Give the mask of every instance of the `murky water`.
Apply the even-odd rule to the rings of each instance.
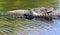
[[[25,27],[26,27],[26,28],[22,30],[17,32],[16,30],[15,35],[60,35],[60,19],[53,19],[53,22],[49,23],[42,22],[40,21],[32,20],[28,21],[26,25],[22,26]],[[60,8],[60,0],[58,2],[58,7],[56,11],[60,12],[58,11],[60,11],[59,6]]]
[[[0,32],[4,33],[4,35],[60,35],[60,19],[53,19],[53,21],[50,22],[41,21],[33,19],[33,20],[24,20],[24,19],[20,20],[20,18],[17,19],[15,18],[15,19],[13,18],[12,19],[6,18],[2,16],[2,17],[0,17],[1,19],[0,19],[0,22],[2,24],[2,26],[0,26]],[[60,7],[60,0],[59,0],[59,2],[58,2],[58,7]],[[56,11],[60,11],[60,9],[57,8],[57,10]],[[13,21],[12,19],[14,19]],[[7,20],[5,21],[5,20]],[[9,19],[9,20],[8,19]],[[11,21],[10,20],[11,20]],[[21,21],[22,21],[22,22]]]
[[[24,29],[22,30],[17,32],[16,30],[15,35],[60,35],[60,19],[53,19],[53,22],[49,23],[47,23],[35,20],[31,20],[27,21],[27,24],[23,25],[22,25]],[[59,12],[60,10],[59,6],[60,8],[60,0],[58,2],[58,8],[55,10]],[[18,26],[20,26],[19,24]],[[24,28],[24,27],[25,27],[26,28]]]

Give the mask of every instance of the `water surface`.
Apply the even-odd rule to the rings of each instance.
[[[0,32],[5,35],[59,35],[60,32],[60,20],[59,19],[53,19],[53,21],[51,22],[40,21],[40,20],[33,19],[33,20],[28,20],[23,18],[12,18],[8,16],[8,17],[7,16],[2,16],[0,15]],[[41,6],[47,7],[48,6],[48,7],[51,6],[51,7],[54,6],[50,4],[51,2],[49,2],[49,4],[46,4],[45,6],[41,3],[41,6],[39,4],[37,6],[34,6],[33,4],[35,4],[35,2],[37,3],[40,3],[35,1],[34,3],[30,4],[30,2],[28,4],[30,4],[30,5],[25,5],[26,6],[26,9],[30,9],[30,8],[39,7],[40,6],[41,7]],[[14,6],[11,7],[13,10],[14,8],[17,9],[19,5],[19,4],[16,5],[16,8]],[[60,1],[58,2],[58,8],[60,6]],[[2,7],[1,7],[2,9],[1,10],[3,10],[4,9],[3,4]],[[22,8],[20,8],[21,10],[23,8],[25,9],[23,5]],[[58,10],[60,10],[60,9],[57,8],[56,12]],[[17,3],[17,2],[20,3],[19,1],[16,2]],[[31,7],[28,6],[32,5]],[[44,2],[44,3],[47,3],[47,2]],[[53,2],[52,4],[54,4]],[[6,9],[9,10],[9,9]],[[26,1],[27,1],[27,0]],[[39,1],[39,0],[38,0]],[[32,1],[33,2],[33,1]],[[56,2],[56,1],[55,2]],[[22,3],[22,2],[21,3]],[[15,4],[14,4],[15,5]],[[49,5],[50,4],[50,5]],[[18,6],[17,6],[18,5]],[[8,8],[8,7],[7,8]]]

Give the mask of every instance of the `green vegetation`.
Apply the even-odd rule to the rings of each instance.
[[[23,9],[29,9],[37,7],[56,7],[57,5],[57,1],[55,0],[0,0],[0,11],[5,11],[10,10]]]

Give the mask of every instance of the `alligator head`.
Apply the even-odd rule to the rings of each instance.
[[[32,14],[35,16],[39,16],[44,14],[48,14],[52,12],[53,12],[54,8],[48,8],[43,7],[39,8],[35,8],[31,9]]]

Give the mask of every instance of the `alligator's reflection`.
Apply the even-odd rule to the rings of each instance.
[[[14,17],[9,16],[5,16],[3,17],[7,19],[5,20],[11,20],[11,21],[15,20],[13,21],[17,20],[21,20],[21,19],[33,21],[32,20],[40,21],[48,23],[53,22],[53,18],[49,17],[48,19],[48,17],[36,18],[32,19],[30,18],[26,18]]]
[[[39,18],[35,20],[44,22],[49,23],[53,22],[53,19],[51,18]]]

